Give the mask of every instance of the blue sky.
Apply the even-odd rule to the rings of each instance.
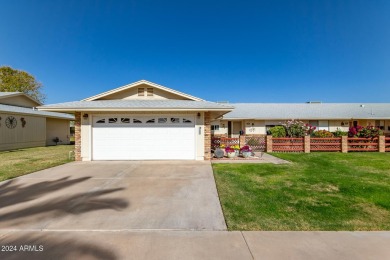
[[[7,65],[30,72],[45,86],[44,91],[47,95],[47,103],[53,103],[77,100],[142,79],[147,80],[212,101],[249,102],[303,102],[311,100],[320,100],[324,102],[390,102],[390,0],[363,1],[359,0],[255,1],[147,1],[85,1],[81,0],[55,1],[5,1],[1,0],[0,13],[0,65]]]

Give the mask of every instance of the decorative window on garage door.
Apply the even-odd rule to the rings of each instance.
[[[121,118],[121,123],[129,124],[130,122],[130,118]]]
[[[94,126],[99,127],[110,126],[114,127],[129,126],[133,125],[136,126],[144,126],[146,125],[152,127],[153,125],[166,126],[174,125],[177,126],[189,126],[194,124],[194,117],[188,116],[168,116],[164,117],[142,116],[108,116],[104,117],[93,117]]]
[[[118,119],[119,118],[110,118],[108,119],[108,123],[111,123],[109,124],[113,123],[117,123]]]

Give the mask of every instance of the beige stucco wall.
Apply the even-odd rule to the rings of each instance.
[[[0,150],[8,150],[24,148],[42,146],[46,145],[46,117],[40,117],[24,115],[9,113],[0,113],[1,120],[0,121]],[[16,128],[10,129],[6,126],[5,121],[8,116],[12,116],[17,119],[17,123]],[[26,122],[25,127],[22,127],[21,118],[24,118]]]
[[[195,116],[196,120],[195,127],[195,132],[196,152],[196,160],[204,160],[205,151],[204,146],[205,141],[204,138],[205,129],[204,128],[204,112],[202,112],[200,117]],[[200,132],[199,130],[200,128]]]
[[[386,133],[390,133],[390,128],[389,130],[390,126],[390,120],[386,120],[385,123],[385,127],[384,132]]]
[[[329,130],[330,132],[334,132],[338,129],[345,132],[349,131],[349,120],[347,119],[345,120],[329,120]],[[345,125],[342,125],[343,124]]]
[[[24,96],[16,96],[12,97],[0,98],[0,104],[12,105],[16,106],[27,107],[35,107],[39,105],[38,103]]]
[[[52,140],[57,137],[63,142],[57,143],[60,144],[69,144],[70,142],[70,138],[69,140],[70,134],[70,121],[68,120],[59,119],[51,118],[47,118],[46,121],[46,145],[55,145],[55,142]]]
[[[154,88],[148,85],[143,84],[134,88],[133,88],[109,95],[101,98],[101,100],[125,99],[129,99],[134,100],[134,99],[149,100],[155,100],[170,99],[183,100],[187,99],[183,97],[157,88]],[[138,96],[138,88],[142,88],[146,89],[149,88],[153,88],[153,96]]]
[[[195,120],[195,136],[196,150],[195,152],[196,160],[204,160],[204,113],[201,111],[199,119],[196,112],[191,112],[165,111],[163,112],[110,112],[112,113],[104,112],[85,113],[81,113],[81,160],[86,161],[92,160],[92,135],[93,133],[92,128],[93,116],[112,115],[112,114],[119,115],[173,115],[171,114],[180,115],[190,115],[194,116]],[[89,114],[87,119],[82,118],[84,114]]]
[[[244,120],[245,132],[246,135],[257,134],[266,134],[265,121],[261,120]]]
[[[228,133],[228,121],[222,120],[212,120],[211,123],[211,125],[219,125],[219,130],[217,130],[211,131],[211,134],[214,135],[227,135]]]

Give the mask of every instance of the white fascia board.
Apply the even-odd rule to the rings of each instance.
[[[62,112],[67,112],[86,111],[90,112],[97,111],[105,112],[108,111],[110,112],[115,111],[122,111],[126,112],[139,111],[207,111],[219,111],[224,112],[224,111],[228,112],[232,110],[230,109],[209,109],[205,108],[199,109],[189,109],[185,108],[181,109],[169,108],[152,108],[148,109],[142,108],[143,109],[131,108],[112,108],[108,109],[92,108],[40,108],[39,110],[43,111]]]
[[[92,101],[97,99],[103,97],[119,92],[125,90],[144,84],[172,93],[192,100],[197,101],[206,101],[204,100],[187,94],[168,88],[163,86],[155,83],[144,80],[140,80],[140,81],[125,85],[121,87],[113,89],[88,98],[81,100],[84,101]]]

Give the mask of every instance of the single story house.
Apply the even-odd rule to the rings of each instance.
[[[337,130],[348,131],[349,127],[358,125],[365,126],[370,125],[380,127],[386,134],[390,134],[390,103],[332,103],[309,102],[305,103],[229,103],[234,106],[234,110],[211,122],[212,135],[216,135],[232,137],[238,137],[240,132],[249,135],[266,135],[268,130],[272,127],[278,125],[282,125],[286,120],[297,119],[316,127],[319,130],[326,130],[332,132]]]
[[[241,134],[258,135],[265,135],[268,128],[289,119],[299,119],[304,120],[313,125],[318,125],[319,129],[335,130],[339,128],[346,131],[350,124],[371,124],[381,126],[388,132],[390,124],[390,104],[263,104],[234,104],[210,102],[145,80],[141,80],[79,101],[70,102],[41,106],[37,108],[42,111],[62,112],[75,114],[75,160],[209,160],[211,156],[211,134],[233,136]]]
[[[39,111],[34,107],[43,105],[22,92],[0,92],[0,151],[18,149],[23,148],[43,146],[57,144],[52,140],[57,138],[61,141],[60,144],[69,144],[70,132],[70,121],[75,119],[73,115],[53,112]]]

